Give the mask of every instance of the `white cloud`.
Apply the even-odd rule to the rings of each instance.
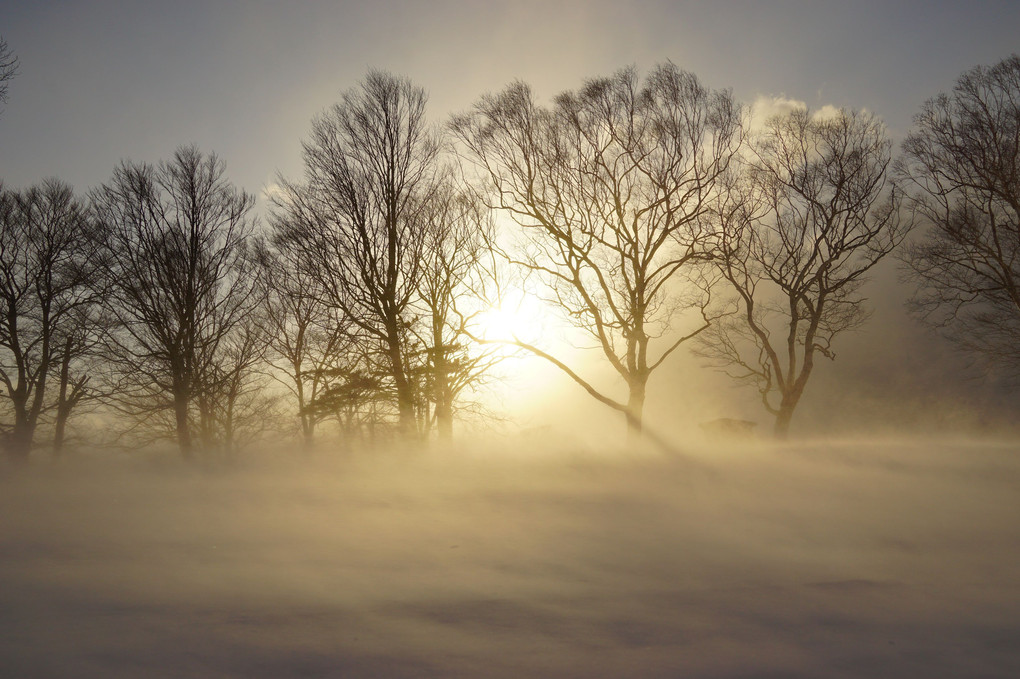
[[[768,119],[778,115],[784,115],[796,110],[807,110],[807,105],[804,101],[787,98],[783,96],[759,95],[751,106],[751,130],[759,130]]]
[[[758,95],[751,107],[751,130],[760,130],[766,121],[776,115],[784,115],[797,110],[809,110],[807,103],[801,100],[788,98],[783,95]],[[816,120],[827,120],[839,115],[841,109],[831,104],[826,104],[811,111],[812,118]]]
[[[830,104],[825,105],[812,111],[812,119],[817,120],[827,120],[838,117],[840,113],[840,109]]]

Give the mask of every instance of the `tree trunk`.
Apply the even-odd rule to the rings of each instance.
[[[436,419],[439,438],[444,441],[452,440],[453,423],[452,407],[449,380],[449,365],[447,355],[447,345],[443,342],[442,323],[434,314],[433,321],[433,377],[434,399],[436,406]]]
[[[52,456],[59,458],[62,455],[66,423],[70,413],[68,394],[69,374],[69,367],[72,345],[72,338],[68,337],[65,343],[60,368],[58,397]]]
[[[786,440],[788,437],[791,420],[800,397],[800,393],[784,393],[775,421],[773,430],[774,436],[777,440]]]
[[[302,448],[305,453],[310,453],[315,446],[315,431],[316,423],[313,417],[307,410],[307,406],[304,402],[303,394],[299,394],[299,413],[302,441]]]
[[[233,411],[233,405],[228,407],[228,411],[224,419],[223,430],[222,435],[223,439],[222,444],[222,457],[229,462],[234,462],[236,450],[235,437],[235,431]]]
[[[296,396],[298,403],[298,410],[302,440],[302,449],[306,454],[311,452],[314,447],[314,435],[316,423],[312,415],[308,411],[308,404],[305,396],[304,375],[302,369],[302,364],[300,360],[292,361],[293,375]],[[315,390],[314,381],[311,391],[311,398],[314,399]]]
[[[18,388],[10,395],[15,417],[13,426],[5,441],[5,452],[9,459],[18,463],[27,462],[32,446],[34,434],[34,429],[28,410],[28,397],[25,388]]]
[[[62,457],[64,441],[65,440],[66,422],[68,418],[69,412],[63,408],[58,407],[55,423],[53,446],[52,454],[54,458],[58,458]]]
[[[70,393],[62,397],[58,405],[56,416],[53,455],[58,458],[62,452],[65,439],[66,424],[70,418],[72,412],[82,400],[85,394],[86,385],[89,378],[84,375],[69,385]]]
[[[783,392],[774,427],[774,437],[779,440],[784,440],[788,438],[790,423],[795,410],[804,392],[809,377],[813,369],[813,352],[806,352],[803,361],[803,366],[800,374],[796,381],[789,386],[788,390]]]
[[[412,385],[407,378],[397,322],[394,320],[387,323],[387,346],[392,376],[394,380],[397,401],[399,430],[401,437],[407,441],[414,440],[417,432],[414,396]]]
[[[626,414],[627,424],[627,441],[633,443],[638,441],[642,438],[643,420],[643,409],[645,401],[646,391],[646,384],[647,378],[643,379],[638,378],[631,381],[629,387],[629,395]]]
[[[217,445],[216,414],[212,400],[209,396],[203,394],[196,399],[199,413],[198,432],[201,447],[200,451],[203,456],[216,456],[220,451]],[[203,389],[208,388],[208,385],[204,385]]]
[[[179,393],[174,394],[174,406],[176,425],[176,436],[181,455],[186,460],[191,460],[193,455],[193,446],[189,422],[189,400],[185,394]]]
[[[437,429],[440,440],[448,442],[452,440],[453,436],[453,422],[452,411],[449,402],[444,402],[441,408],[437,403],[437,410],[436,414],[437,420]]]
[[[26,418],[21,417],[17,417],[15,424],[6,441],[6,452],[9,459],[17,463],[24,463],[28,460],[33,443],[34,433]]]

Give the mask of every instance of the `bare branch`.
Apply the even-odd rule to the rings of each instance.
[[[1014,55],[991,67],[980,66],[960,76],[951,94],[942,94],[926,102],[915,118],[916,129],[903,144],[904,157],[897,165],[897,175],[910,190],[911,205],[929,224],[922,238],[906,247],[902,259],[907,267],[907,277],[916,287],[910,306],[917,316],[939,330],[964,351],[1013,378],[1020,378],[1020,56]]]
[[[579,91],[560,94],[551,108],[538,105],[525,83],[514,83],[499,94],[482,97],[472,112],[455,117],[450,125],[465,157],[488,179],[490,206],[508,214],[518,226],[519,242],[499,251],[537,287],[534,293],[562,308],[567,319],[590,338],[627,386],[629,397],[625,407],[632,432],[640,431],[647,378],[684,341],[701,331],[677,334],[655,355],[650,354],[666,331],[674,332],[685,312],[693,312],[703,322],[707,299],[697,287],[682,288],[682,278],[710,257],[709,234],[702,219],[709,200],[742,141],[741,112],[728,93],[708,90],[692,75],[666,63],[659,66],[642,82],[634,69],[625,69],[610,77],[589,80]],[[595,389],[560,361],[547,358],[598,400],[616,409],[623,404]]]

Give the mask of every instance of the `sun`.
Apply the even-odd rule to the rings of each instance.
[[[528,322],[519,309],[504,305],[498,305],[490,308],[479,315],[478,320],[479,334],[481,339],[490,341],[499,340],[512,340],[519,339],[523,331],[528,330]]]
[[[519,342],[534,343],[542,339],[545,332],[549,327],[549,311],[545,304],[535,295],[520,289],[504,290],[500,297],[499,302],[481,311],[475,318],[475,334],[481,340],[488,342]]]

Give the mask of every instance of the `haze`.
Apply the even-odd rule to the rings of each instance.
[[[1016,315],[973,322],[980,341],[1002,329],[1006,344],[976,348],[919,317],[919,246],[937,225],[920,199],[906,150],[923,106],[976,68],[1016,63],[1020,4],[1009,2],[317,2],[0,2],[0,302],[8,307],[0,332],[0,675],[14,677],[1020,677],[1020,462]],[[711,334],[725,323],[752,317],[725,282],[725,266],[784,239],[779,224],[800,205],[762,179],[781,134],[831,134],[825,120],[845,121],[853,140],[881,131],[872,156],[885,173],[864,224],[891,215],[887,248],[849,294],[848,311],[820,323],[837,328],[783,426],[756,389],[713,367],[728,337],[753,347],[754,331]],[[562,262],[529,240],[548,213],[585,226],[604,195],[587,184],[556,184],[591,157],[627,158],[638,146],[613,138],[571,167],[549,152],[514,195],[514,161],[542,148],[498,146],[555,118],[580,127],[542,127],[537,139],[584,139],[578,111],[606,91],[668,92],[689,73],[707,89],[713,127],[698,138],[724,148],[687,232],[672,230],[664,239],[695,254],[649,310],[650,370],[621,348],[637,334],[634,307],[612,315],[630,290],[592,286],[613,238],[571,242]],[[230,274],[216,274],[205,317],[176,336],[208,334],[179,355],[138,330],[148,319],[130,301],[163,279],[132,261],[158,262],[174,243],[132,233],[132,172],[164,179],[189,168],[228,187],[215,195],[230,228],[208,236]],[[322,151],[339,138],[372,164],[371,134],[342,136],[344,114],[391,95],[412,110],[418,92],[426,96],[420,146],[411,153],[427,179],[407,193],[404,217],[380,220],[408,254],[376,298],[365,292],[384,270],[337,273],[332,254],[368,252],[377,243],[351,240],[362,211],[324,190],[347,167]],[[15,329],[50,328],[38,305],[23,309],[6,253],[33,241],[32,188],[65,186],[79,203],[73,289],[51,334],[20,354]],[[23,380],[47,350],[45,391],[29,428]],[[288,334],[308,301],[312,353],[288,364]],[[776,313],[766,334],[785,338],[781,292],[760,305]],[[727,235],[725,206],[747,203],[745,230]],[[780,234],[726,254],[725,236],[740,242],[752,231]],[[541,111],[501,138],[499,124]],[[704,318],[712,329],[671,349]],[[1015,204],[1004,228],[1020,243]],[[418,271],[460,271],[437,281]],[[544,213],[548,195],[570,198]],[[177,364],[191,366],[183,390]],[[428,302],[446,284],[450,299]],[[761,374],[774,381],[777,358]]]

